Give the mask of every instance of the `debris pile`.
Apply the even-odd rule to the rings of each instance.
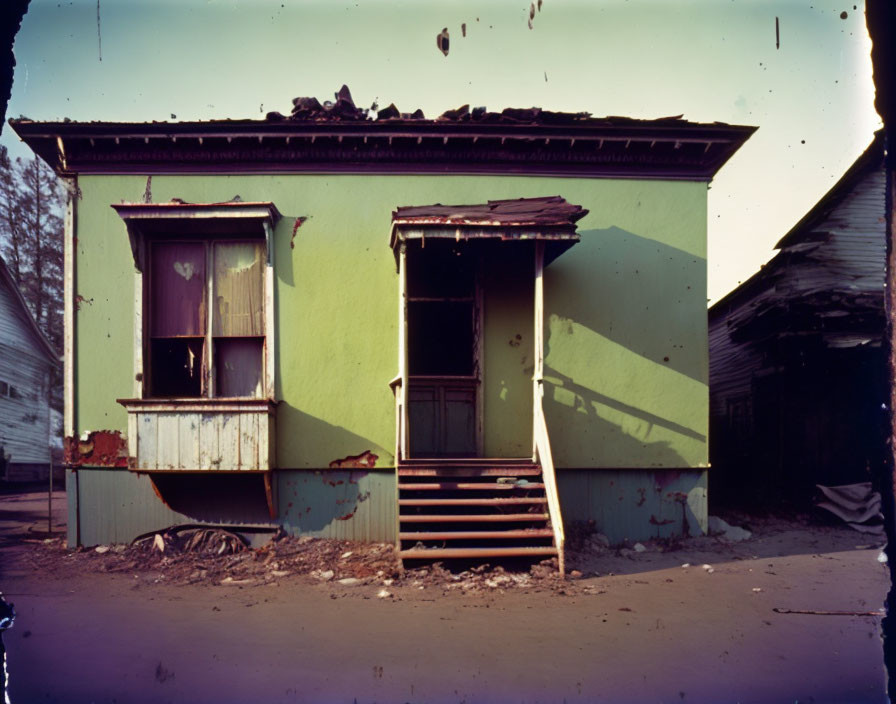
[[[484,106],[471,108],[468,103],[455,109],[447,110],[434,120],[427,122],[474,122],[488,124],[552,125],[567,125],[577,123],[613,125],[624,124],[635,124],[643,122],[658,123],[676,123],[682,121],[683,115],[670,116],[649,120],[611,116],[595,119],[590,112],[565,112],[544,110],[538,107],[524,108],[506,108],[499,112],[488,111]],[[289,116],[273,110],[265,115],[268,122],[286,121],[303,122],[341,122],[378,121],[422,122],[427,120],[422,110],[418,109],[410,113],[400,111],[393,103],[380,110],[375,102],[369,109],[357,108],[347,85],[334,94],[335,100],[320,102],[316,97],[298,97],[293,99],[293,108]]]

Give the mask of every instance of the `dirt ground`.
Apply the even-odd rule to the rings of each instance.
[[[399,571],[391,546],[286,538],[249,550],[226,534],[187,531],[149,537],[139,545],[68,551],[58,537],[48,537],[46,493],[0,494],[0,590],[17,611],[15,626],[5,633],[11,703],[38,702],[590,702],[886,702],[880,624],[889,575],[865,535],[809,517],[724,516],[732,523],[753,530],[752,538],[733,544],[713,536],[608,549],[586,531],[573,531],[567,561],[570,578],[560,581],[550,563],[446,569],[430,565]],[[64,494],[54,496],[54,530],[65,529]]]

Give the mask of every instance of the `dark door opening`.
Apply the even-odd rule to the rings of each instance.
[[[461,243],[437,241],[408,249],[408,364],[409,378],[408,401],[409,449],[411,457],[468,457],[477,455],[477,422],[479,313],[476,292],[476,260],[469,247]]]

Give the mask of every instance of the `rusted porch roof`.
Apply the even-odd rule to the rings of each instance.
[[[488,201],[484,204],[468,205],[452,205],[402,206],[393,211],[393,224],[389,244],[394,250],[400,241],[431,238],[465,240],[546,241],[545,262],[549,263],[580,240],[575,223],[590,212],[580,206],[570,203],[560,196]]]
[[[504,200],[491,200],[484,204],[470,205],[447,205],[437,204],[425,206],[411,206],[399,207],[393,214],[393,222],[397,224],[474,226],[479,227],[556,227],[571,226],[589,212],[585,208],[568,202],[559,196],[527,198]]]

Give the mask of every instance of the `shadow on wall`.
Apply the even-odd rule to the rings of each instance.
[[[672,421],[614,399],[583,386],[547,365],[545,369],[545,411],[553,423],[560,423],[564,428],[564,433],[569,436],[584,437],[595,434],[601,437],[600,446],[611,442],[618,450],[614,455],[632,458],[631,466],[686,467],[689,463],[665,441],[646,443],[598,415],[596,406],[604,406],[618,411],[646,424],[645,437],[655,425],[701,442],[706,442],[706,436]],[[596,445],[589,439],[591,447]]]
[[[598,466],[604,462],[608,456],[625,458],[631,467],[686,467],[689,463],[665,441],[644,442],[613,423],[599,416],[596,407],[602,405],[622,412],[647,424],[647,435],[652,426],[663,427],[700,441],[705,441],[705,436],[673,422],[620,402],[580,385],[546,365],[544,382],[545,392],[544,399],[545,413],[551,426],[563,428],[563,435],[567,438],[580,438],[584,450],[603,450],[600,458],[590,454],[591,465]],[[608,447],[613,449],[610,453],[605,452]]]
[[[545,293],[548,299],[548,312],[577,322],[648,360],[665,366],[704,384],[708,383],[708,362],[704,346],[690,343],[706,335],[706,259],[616,227],[580,231],[581,241],[565,256],[560,258],[546,270]],[[590,292],[587,298],[581,295],[582,290]]]
[[[156,473],[152,476],[157,490],[167,507],[192,521],[200,523],[252,524],[271,524],[263,478],[260,473],[229,474],[216,472],[203,474]]]
[[[309,414],[281,400],[277,408],[277,467],[283,469],[370,469],[374,467],[394,467],[393,453],[384,449],[374,441],[356,434],[341,426],[337,426]]]

